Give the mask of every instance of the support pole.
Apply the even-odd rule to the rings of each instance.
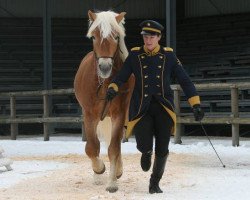
[[[238,96],[239,91],[238,93],[238,89],[235,85],[235,87],[231,87],[231,107],[232,117],[234,118],[238,118],[239,116],[239,110],[238,106],[239,108],[238,98],[239,94]],[[232,123],[232,146],[239,146],[239,124],[234,123],[233,125]]]
[[[49,0],[43,0],[43,54],[44,72],[44,77],[43,82],[44,88],[45,90],[49,90],[52,89],[52,64],[51,37],[51,22],[50,5]]]
[[[166,44],[167,46],[173,48],[175,52],[176,50],[176,0],[166,0],[166,30],[165,28],[166,34]]]
[[[52,59],[51,30],[51,1],[47,0],[43,0],[43,59],[44,67],[43,86],[44,90],[51,90],[52,88]],[[52,104],[52,97],[50,96],[46,96],[44,100],[44,106],[46,106],[47,107],[43,109],[47,109],[49,110],[44,110],[44,115],[49,116],[50,116],[51,112]],[[49,136],[52,131],[52,124],[46,123],[44,125],[44,139],[45,141],[49,140]]]
[[[50,111],[49,96],[47,95],[43,95],[43,111],[44,109],[43,117],[49,117],[50,114],[49,109]],[[49,141],[50,131],[51,131],[50,128],[50,123],[46,123],[46,121],[43,125],[44,129],[43,128],[44,134],[44,141]]]

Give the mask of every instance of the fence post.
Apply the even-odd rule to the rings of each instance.
[[[82,141],[86,141],[85,129],[83,119],[83,111],[81,107],[79,107],[78,112],[78,114],[82,117],[81,126]]]
[[[234,118],[238,118],[239,116],[239,112],[238,95],[238,89],[235,85],[234,87],[231,87],[231,107],[232,117]],[[239,146],[239,124],[237,124],[233,123],[232,126],[232,146]]]
[[[49,117],[49,112],[50,114],[49,110],[50,110],[49,106],[50,106],[49,100],[49,96],[46,94],[44,94],[43,97],[43,111],[44,109],[43,117],[46,118],[44,117]],[[44,122],[43,125],[44,137],[44,141],[49,141],[50,131],[50,123],[48,123]]]
[[[82,125],[82,141],[86,141],[86,138],[84,130],[84,126],[83,121],[81,125]]]
[[[182,125],[179,120],[180,116],[180,90],[177,88],[175,88],[174,91],[174,102],[175,106],[176,120],[177,120],[176,123],[176,131],[174,137],[174,143],[176,144],[180,144],[182,143],[181,139]]]
[[[15,119],[16,117],[16,97],[14,96],[10,96],[10,115],[11,119]],[[18,134],[18,124],[16,123],[11,123],[11,138],[12,140],[16,140],[16,138]]]

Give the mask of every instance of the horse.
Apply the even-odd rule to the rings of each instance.
[[[117,13],[111,11],[93,12],[89,10],[88,12],[89,20],[89,27],[87,37],[93,40],[93,51],[89,52],[82,60],[75,77],[74,83],[75,95],[83,111],[83,122],[85,130],[86,140],[85,152],[92,162],[92,168],[94,172],[94,177],[104,173],[106,168],[103,160],[99,157],[100,149],[100,142],[98,132],[102,131],[106,128],[104,135],[105,138],[109,138],[107,142],[108,146],[108,156],[110,164],[110,169],[108,183],[106,189],[109,192],[116,192],[118,189],[117,179],[121,177],[123,173],[123,166],[121,154],[121,141],[123,137],[125,121],[128,111],[129,103],[132,92],[133,82],[132,78],[120,88],[119,87],[120,94],[107,105],[108,106],[105,119],[101,121],[101,116],[104,109],[105,101],[103,100],[105,96],[107,88],[111,81],[121,68],[125,59],[129,55],[124,40],[125,34],[124,21],[125,12]],[[109,126],[106,125],[108,121]]]

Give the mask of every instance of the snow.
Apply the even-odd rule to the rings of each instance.
[[[119,188],[118,192],[111,194],[105,191],[105,187],[94,190],[89,193],[85,190],[86,198],[81,199],[149,199],[161,200],[170,199],[218,199],[223,200],[238,199],[249,199],[250,195],[250,139],[245,138],[241,138],[240,147],[231,147],[231,138],[211,137],[211,141],[226,167],[223,167],[209,143],[205,137],[183,137],[181,145],[170,143],[170,155],[167,164],[165,173],[160,185],[164,192],[163,194],[148,194],[148,180],[150,176],[150,172],[142,172],[139,165],[140,155],[136,147],[135,139],[131,138],[128,142],[122,144],[123,161],[125,170],[122,178],[118,180],[119,184]],[[45,142],[42,137],[35,137],[19,138],[16,140],[0,139],[0,145],[4,150],[4,156],[13,160],[12,171],[7,171],[5,167],[0,167],[0,198],[18,199],[11,195],[13,191],[18,190],[18,185],[30,184],[29,180],[41,180],[37,178],[51,177],[55,172],[59,173],[62,170],[80,169],[82,164],[77,161],[70,162],[59,158],[66,155],[66,158],[73,156],[86,156],[84,150],[86,143],[81,141],[81,136],[52,136],[49,141]],[[86,158],[86,164],[84,167],[92,173],[90,160]],[[102,143],[101,154],[106,156],[107,150]],[[66,199],[78,199],[72,193],[70,196],[64,195]],[[59,192],[53,195],[58,195],[58,199],[62,199]],[[72,176],[65,170],[65,175]],[[80,181],[74,184],[85,184]],[[55,199],[55,196],[50,198],[46,196],[47,199]],[[42,193],[41,199],[45,198]],[[92,175],[86,172],[87,176]],[[48,179],[40,179],[44,181]],[[60,182],[60,178],[56,181]],[[89,190],[93,189],[90,186]]]
[[[1,173],[4,171],[0,171],[1,182],[0,183],[0,188],[7,188],[23,180],[28,180],[26,179],[38,177],[44,175],[53,170],[57,169],[61,169],[68,166],[67,164],[60,163],[56,162],[40,161],[16,161],[11,167],[15,169],[14,170],[7,173]]]

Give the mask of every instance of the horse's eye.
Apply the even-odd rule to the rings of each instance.
[[[118,40],[119,40],[119,36],[117,36],[113,39]]]

